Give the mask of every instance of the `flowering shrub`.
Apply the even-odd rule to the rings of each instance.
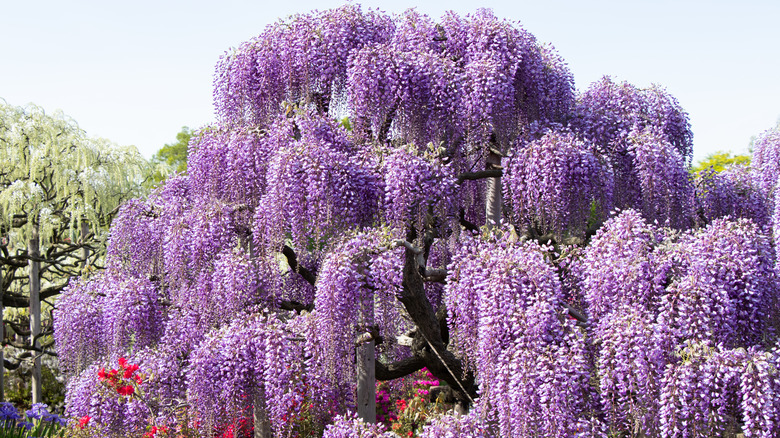
[[[439,415],[449,410],[451,406],[443,403],[439,398],[435,400],[430,400],[430,391],[432,387],[439,386],[440,381],[434,377],[427,368],[423,368],[405,380],[395,388],[391,388],[387,382],[383,382],[378,385],[376,398],[377,402],[377,422],[387,425],[396,433],[405,437],[415,436],[428,422],[429,418]]]
[[[140,385],[143,380],[142,375],[136,373],[140,367],[136,364],[129,364],[125,358],[121,357],[117,360],[121,371],[113,369],[108,372],[102,367],[98,372],[98,376],[101,383],[114,390],[121,396],[130,396],[134,394],[135,390],[135,385]]]
[[[12,404],[7,402],[2,402],[0,405],[0,435],[4,438],[43,437],[51,437],[56,436],[67,423],[67,421],[55,414],[50,413],[48,405],[41,403],[37,403],[33,404],[31,409],[25,412],[25,419],[20,415]]]

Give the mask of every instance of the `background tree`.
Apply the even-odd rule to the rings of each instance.
[[[187,169],[187,165],[188,147],[190,140],[193,135],[193,131],[185,125],[180,132],[176,135],[177,142],[164,145],[161,149],[152,156],[151,162],[152,166],[163,164],[167,165],[170,170],[181,174],[186,173]],[[154,171],[153,178],[154,182],[158,184],[164,180],[167,174],[158,169]]]
[[[433,436],[461,433],[489,436],[708,436],[740,432],[753,437],[778,431],[776,327],[779,316],[774,252],[767,226],[739,214],[738,203],[718,203],[688,177],[693,142],[687,115],[672,96],[656,85],[645,89],[604,78],[576,96],[571,75],[562,59],[518,25],[483,11],[462,18],[450,12],[437,22],[412,10],[394,17],[352,6],[295,16],[272,25],[219,60],[214,82],[218,125],[206,129],[190,143],[187,174],[169,179],[147,198],[128,201],[113,222],[104,272],[68,285],[54,323],[58,352],[69,381],[67,407],[70,416],[90,415],[104,436],[140,435],[149,422],[182,420],[180,406],[188,406],[207,436],[253,424],[255,436],[295,436],[304,420],[331,438],[381,432],[354,419],[354,412],[371,422],[371,362],[377,379],[393,381],[426,367],[443,384],[433,390],[465,416],[434,419],[421,434]],[[95,376],[120,356],[138,364],[150,377],[139,386],[145,396],[121,402],[105,394]],[[86,325],[102,327],[98,335],[86,336]],[[768,182],[774,168],[763,166]]]
[[[691,172],[698,172],[712,167],[717,172],[721,172],[727,167],[733,165],[750,165],[750,155],[734,155],[730,152],[726,152],[718,151],[706,157],[691,168]]]
[[[16,368],[23,359],[34,358],[33,401],[40,402],[40,354],[53,354],[51,313],[55,308],[53,299],[67,286],[71,278],[93,269],[102,267],[108,228],[121,203],[142,193],[140,186],[147,174],[147,163],[134,148],[120,148],[104,140],[88,138],[75,122],[61,114],[48,115],[40,108],[32,106],[26,108],[16,107],[0,100],[0,228],[2,236],[0,260],[2,264],[2,304],[7,309],[20,309],[20,312],[5,311],[5,327],[9,329],[3,344],[26,351],[4,362],[5,368]],[[41,301],[45,318],[41,320]]]

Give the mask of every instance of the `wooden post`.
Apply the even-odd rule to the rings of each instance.
[[[253,419],[254,429],[253,438],[272,438],[272,432],[266,409],[264,388],[259,385],[253,397]]]
[[[4,317],[3,319],[4,311],[3,301],[4,291],[4,275],[2,269],[0,269],[0,402],[5,401],[4,398],[4,353],[3,349],[5,336],[4,327]]]
[[[265,400],[264,382],[257,382],[257,387],[253,396],[253,438],[271,438],[273,434],[269,419],[268,418]],[[248,251],[250,263],[254,263],[255,255],[255,249],[252,237],[250,235],[241,237],[241,247]]]
[[[28,248],[29,262],[29,289],[30,301],[29,310],[30,316],[31,346],[36,349],[39,345],[37,337],[41,331],[40,281],[40,263],[37,259],[40,257],[39,248],[39,237],[37,224],[33,224],[31,237]],[[41,379],[41,361],[39,352],[33,351],[34,358],[32,373],[32,403],[38,403],[42,402]]]
[[[372,339],[366,342],[360,342],[356,349],[357,369],[357,404],[358,416],[366,423],[376,423],[376,387],[375,362],[375,341]]]
[[[82,220],[80,227],[80,234],[81,244],[84,245],[86,244],[86,240],[89,233],[89,226],[86,220]],[[83,261],[81,267],[82,271],[87,268],[88,264],[88,258],[90,254],[89,248],[86,247],[82,247],[82,255]]]
[[[489,178],[486,182],[486,225],[489,230],[499,226],[502,218],[502,182],[500,177],[498,178]],[[493,168],[500,165],[501,161],[501,156],[491,150],[487,158],[487,168]]]

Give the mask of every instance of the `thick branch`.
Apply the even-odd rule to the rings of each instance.
[[[377,359],[375,362],[375,371],[377,380],[384,380],[382,381],[392,380],[406,376],[415,372],[424,367],[424,362],[419,357],[411,357],[386,365]]]
[[[4,369],[7,370],[14,370],[18,369],[22,362],[23,361],[19,359],[23,359],[27,357],[32,357],[32,353],[26,353],[26,357],[17,357],[17,361],[11,362],[6,359],[3,360],[4,364]]]
[[[6,345],[22,350],[33,351],[52,356],[57,357],[58,355],[55,351],[46,350],[42,347],[35,347],[31,345],[25,344],[10,343]],[[32,355],[28,356],[32,358]],[[46,347],[51,346],[50,344]]]
[[[14,214],[12,220],[12,227],[15,228],[19,228],[27,224],[28,220],[28,219],[26,214]]]
[[[282,254],[288,259],[288,263],[292,270],[300,274],[307,282],[313,286],[316,281],[316,275],[311,271],[304,267],[299,265],[295,251],[290,247],[285,245],[282,250]]]
[[[580,323],[584,324],[588,324],[587,323],[588,320],[586,315],[573,307],[567,303],[563,303],[563,307],[567,310],[568,314],[570,315],[576,320]]]
[[[294,311],[300,314],[303,311],[311,312],[314,307],[313,303],[303,304],[293,300],[283,301],[279,302],[279,307],[284,310]]]
[[[479,231],[479,227],[476,225],[465,219],[465,211],[461,208],[459,220],[461,226],[468,231]]]
[[[447,273],[446,269],[426,269],[425,272],[424,281],[431,282],[443,282],[446,278]]]
[[[22,295],[6,291],[3,295],[2,300],[3,306],[7,307],[22,308],[29,307],[29,297]],[[40,300],[42,301],[57,295],[68,285],[67,281],[66,283],[45,288],[40,293]]]
[[[417,265],[416,256],[413,250],[407,248],[403,273],[402,289],[399,299],[404,306],[417,328],[412,346],[412,351],[415,356],[420,358],[433,375],[445,381],[459,393],[461,403],[467,405],[477,397],[477,390],[472,373],[465,372],[462,362],[451,351],[447,350],[440,324],[425,294],[422,278]]]
[[[471,172],[465,172],[458,175],[456,179],[458,185],[462,184],[465,180],[475,180],[491,178],[499,178],[503,176],[503,169],[488,169],[486,170],[477,171]]]
[[[399,299],[417,326],[419,332],[423,334],[428,341],[433,342],[441,342],[441,333],[433,309],[424,292],[423,280],[419,273],[417,259],[415,252],[407,247],[403,272],[402,290]]]

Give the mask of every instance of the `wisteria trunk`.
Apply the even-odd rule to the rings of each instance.
[[[41,387],[41,361],[40,356],[37,352],[38,346],[38,339],[41,329],[40,285],[40,263],[38,226],[36,224],[32,230],[32,236],[29,242],[28,250],[29,260],[29,279],[30,305],[29,309],[30,315],[31,345],[33,350],[34,358],[32,372],[32,403],[40,403],[42,394]]]

